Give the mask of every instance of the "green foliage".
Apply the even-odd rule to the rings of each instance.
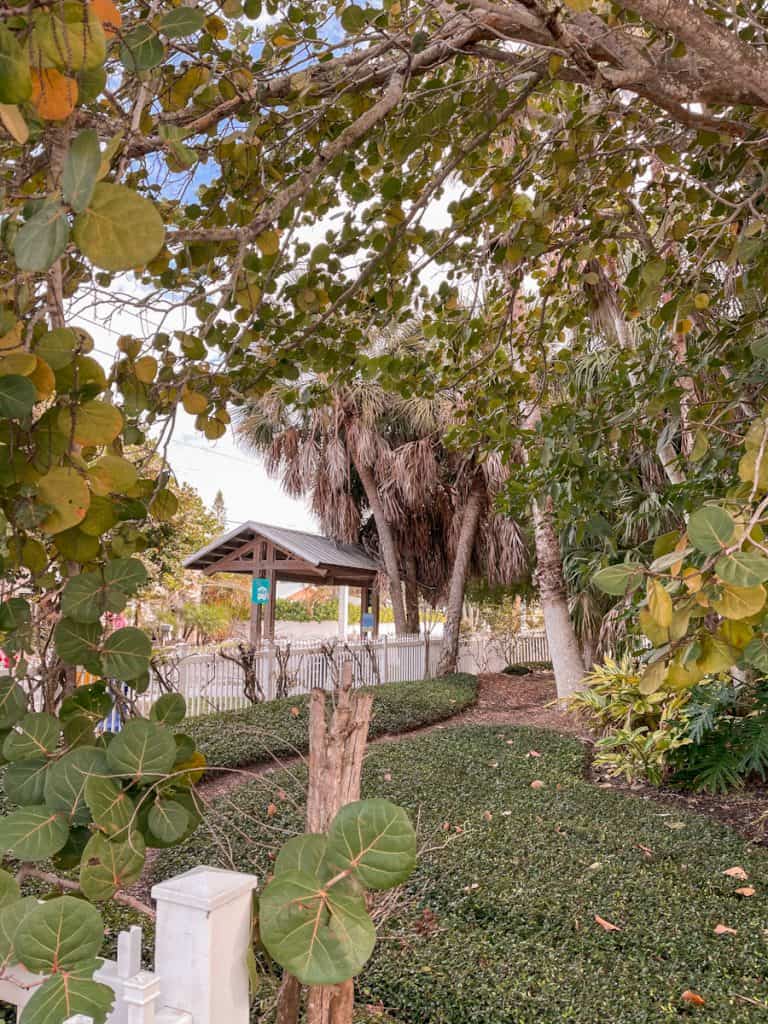
[[[569,709],[585,715],[590,723],[604,733],[595,746],[595,765],[613,776],[623,775],[628,781],[646,780],[656,784],[660,783],[669,769],[672,755],[691,742],[680,725],[680,717],[690,696],[687,690],[679,693],[658,688],[649,693],[644,685],[644,676],[630,657],[626,656],[619,662],[609,658],[585,677],[585,687],[570,698]]]
[[[261,763],[273,763],[276,758],[289,758],[308,750],[308,696],[301,696],[259,704],[244,711],[207,715],[186,721],[184,729],[205,756],[209,765],[230,768]],[[448,719],[473,705],[477,698],[477,680],[472,675],[460,674],[437,679],[385,684],[373,688],[374,702],[369,734],[372,738],[405,732]]]
[[[536,672],[552,672],[552,661],[533,661],[519,664],[517,663],[508,665],[502,670],[504,674],[515,676],[524,676]]]
[[[376,932],[366,908],[364,888],[389,889],[407,880],[416,864],[416,834],[404,810],[385,799],[356,801],[343,807],[331,822],[327,836],[307,835],[291,839],[276,858],[274,876],[262,892],[259,901],[259,935],[270,955],[305,984],[335,984],[357,975],[369,958],[375,944]]]
[[[608,1017],[612,1024],[653,1024],[687,1014],[679,995],[688,988],[703,993],[711,1019],[732,1024],[757,1024],[763,1011],[737,996],[760,998],[764,953],[762,899],[740,899],[733,890],[744,884],[722,873],[740,864],[760,894],[765,878],[765,855],[728,828],[685,810],[599,788],[583,778],[584,748],[578,741],[544,730],[474,726],[448,729],[369,749],[364,769],[362,798],[383,798],[402,806],[419,825],[420,861],[381,932],[379,943],[356,984],[358,1001],[374,1006],[381,1002],[401,1024],[472,1024],[512,1020],[525,1024],[593,1024]],[[266,874],[275,868],[274,856],[283,840],[276,827],[293,834],[302,831],[304,773],[294,765],[289,771],[239,787],[211,813],[211,832],[200,830],[187,846],[162,852],[155,863],[158,880],[202,862]],[[255,998],[252,1021],[266,1020],[275,992],[268,971]],[[236,825],[241,830],[231,852],[216,839]],[[712,929],[720,921],[736,929],[739,937],[716,936]],[[597,914],[623,930],[608,934],[594,921]],[[268,800],[274,800],[278,812],[268,815]]]

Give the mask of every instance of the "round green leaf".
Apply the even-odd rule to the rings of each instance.
[[[753,354],[757,359],[768,361],[768,334],[764,334],[753,341],[750,347]]]
[[[357,5],[352,5],[345,8],[341,15],[341,24],[345,31],[349,33],[357,33],[366,25],[366,17],[364,9]]]
[[[58,720],[53,716],[44,712],[32,712],[25,715],[15,726],[4,742],[3,753],[8,761],[17,761],[29,758],[50,757],[56,750],[60,736],[60,728]]]
[[[98,910],[85,901],[69,896],[64,896],[42,903],[25,918],[15,936],[15,948],[20,962],[30,971],[42,973],[74,970],[85,960],[90,960],[98,954],[103,940],[103,925]]]
[[[93,722],[99,721],[107,716],[112,709],[113,701],[103,681],[91,684],[78,686],[75,691],[63,700],[59,713],[60,721],[65,722],[73,718],[86,716]]]
[[[105,455],[88,467],[88,475],[92,482],[96,494],[105,495],[115,493],[122,493],[134,485],[138,476],[136,469],[129,461],[119,456]]]
[[[304,834],[293,837],[284,843],[278,853],[274,866],[274,874],[278,875],[290,871],[297,871],[324,881],[331,877],[327,863],[324,869],[324,861],[327,849],[327,836],[320,834]]]
[[[118,558],[110,561],[105,567],[104,576],[107,581],[128,595],[134,595],[140,587],[146,583],[148,578],[145,566],[136,558]]]
[[[80,573],[68,581],[62,593],[61,610],[64,615],[80,623],[96,623],[106,611],[114,613],[122,611],[128,599],[123,591],[106,583],[100,572]]]
[[[744,650],[744,658],[747,663],[755,668],[762,673],[768,674],[768,642],[763,638],[757,637],[750,641]]]
[[[325,892],[316,878],[298,871],[289,871],[276,877],[263,890],[259,903],[260,937],[271,956],[304,985],[337,984],[357,975],[371,955],[377,934],[367,912],[364,896],[350,879],[343,880]]]
[[[141,874],[145,860],[145,843],[140,834],[135,832],[123,842],[113,841],[99,833],[93,835],[83,853],[79,879],[81,888],[86,897],[91,900],[103,900],[110,899],[116,891],[138,880]]]
[[[41,207],[20,229],[15,237],[13,247],[15,261],[20,270],[34,272],[46,272],[63,253],[69,240],[69,224],[64,207],[57,200],[47,200]]]
[[[150,719],[163,724],[171,726],[179,724],[184,718],[186,714],[186,701],[180,693],[169,693],[163,695],[155,702],[150,710]]]
[[[739,551],[733,554],[719,558],[715,565],[715,571],[723,582],[742,588],[756,586],[768,580],[768,558],[756,553]]]
[[[29,896],[10,903],[0,909],[0,961],[16,961],[16,957],[14,943],[15,937],[21,924],[25,918],[40,903],[35,896]]]
[[[107,759],[110,770],[115,774],[137,781],[143,780],[152,781],[169,773],[173,767],[176,755],[176,747],[172,734],[157,724],[143,719],[132,719],[127,722],[120,733],[111,741],[107,749]]]
[[[62,369],[70,364],[74,359],[79,340],[77,335],[73,330],[65,328],[58,328],[47,332],[38,339],[34,346],[35,353],[41,358],[55,371]]]
[[[604,592],[616,596],[624,596],[629,586],[636,586],[641,580],[640,566],[636,563],[624,563],[605,567],[598,571],[592,578],[594,585]]]
[[[118,522],[114,504],[110,499],[94,494],[91,499],[87,515],[79,525],[79,529],[85,534],[95,537],[100,537],[114,526]]]
[[[149,810],[148,823],[151,830],[162,842],[172,843],[180,839],[187,831],[189,824],[189,817],[184,807],[173,799],[157,799]]]
[[[32,83],[28,59],[17,39],[16,34],[4,26],[0,26],[0,103],[11,105],[22,103],[30,98],[32,90]]]
[[[735,523],[732,517],[725,509],[713,506],[701,508],[691,515],[688,525],[688,535],[691,542],[698,550],[706,554],[715,553],[731,540],[735,527]]]
[[[85,797],[85,789],[88,779],[96,775],[103,775],[107,770],[106,755],[104,749],[83,746],[69,752],[51,766],[45,779],[44,802],[49,809],[63,812],[72,826],[85,825],[90,819],[90,813]]]
[[[39,987],[24,1008],[24,1024],[46,1024],[73,1019],[79,1014],[99,1024],[103,1024],[114,1002],[114,991],[109,986],[92,980],[94,972],[102,963],[99,959],[84,961],[74,969],[52,975]],[[81,900],[72,900],[84,906],[90,906]]]
[[[97,133],[91,128],[79,133],[71,142],[64,165],[62,177],[62,190],[65,201],[77,212],[84,210],[89,203],[97,178],[101,161],[101,155]]]
[[[101,638],[101,627],[99,623],[81,623],[68,618],[61,618],[54,631],[54,639],[58,654],[65,663],[72,665],[79,665],[96,674],[101,674],[101,660],[99,654],[99,645]]]
[[[27,711],[27,698],[24,690],[9,676],[0,677],[0,730],[8,729],[21,719]]]
[[[17,374],[0,375],[0,416],[4,419],[25,419],[30,416],[37,399],[36,389],[32,381],[25,377]]]
[[[83,478],[75,469],[68,467],[56,467],[49,472],[38,481],[37,492],[38,501],[52,510],[50,515],[41,524],[44,531],[51,534],[62,532],[76,525],[85,518],[90,500],[90,495],[87,484]]]
[[[406,812],[400,807],[385,799],[372,799],[354,802],[343,807],[333,820],[328,835],[328,860],[340,869],[353,868],[356,876],[368,888],[387,889],[399,884],[409,877],[416,864],[416,834]]]
[[[98,556],[100,549],[97,537],[87,535],[75,527],[58,533],[55,539],[56,549],[63,558],[83,564],[92,561]]]
[[[120,59],[127,70],[134,73],[148,70],[157,66],[163,61],[165,54],[162,42],[150,24],[143,22],[136,26],[131,32],[124,36],[120,51]]]
[[[130,825],[133,819],[135,810],[133,801],[116,781],[107,777],[92,776],[87,779],[85,789],[85,798],[95,824],[109,836],[114,836],[124,832]]]
[[[65,436],[70,437],[79,445],[90,446],[109,444],[118,436],[123,426],[123,416],[115,406],[103,401],[92,400],[74,406],[74,428],[73,424],[73,411],[69,409],[60,410],[57,421],[58,428]]]
[[[190,36],[201,30],[205,22],[205,14],[201,9],[184,6],[170,11],[164,14],[160,23],[160,30],[170,38],[180,38]]]
[[[149,511],[154,518],[163,521],[171,520],[178,510],[178,500],[171,490],[165,489],[157,493],[150,504]]]
[[[46,758],[29,758],[9,764],[6,769],[3,781],[4,790],[9,803],[22,806],[38,805],[43,803],[44,796],[45,778],[50,761]]]
[[[69,830],[65,819],[60,813],[51,811],[44,806],[25,806],[0,818],[0,849],[10,853],[20,860],[38,861],[47,859],[63,847],[67,840]]]
[[[84,849],[92,834],[90,828],[78,827],[71,830],[66,843],[52,858],[54,865],[61,870],[69,871],[80,866]]]
[[[4,908],[20,899],[21,897],[20,887],[14,876],[7,871],[0,869],[0,908]]]
[[[106,56],[106,39],[101,22],[93,11],[90,4],[84,4],[76,0],[65,0],[37,13],[35,18],[31,49],[34,56],[37,49],[46,61],[63,71],[76,71],[96,68],[103,64]]]
[[[134,627],[126,627],[116,631],[108,636],[102,648],[102,662],[104,675],[113,678],[130,681],[140,676],[147,671],[151,654],[151,641],[145,632]]]
[[[713,608],[726,619],[737,620],[748,618],[762,610],[766,599],[766,591],[762,585],[748,588],[743,588],[727,585],[722,588],[719,598],[712,602]]]
[[[156,256],[164,244],[165,230],[162,219],[155,205],[123,185],[101,182],[96,185],[88,208],[77,216],[74,226],[74,240],[84,255],[97,266],[110,271],[117,271],[143,267]]]

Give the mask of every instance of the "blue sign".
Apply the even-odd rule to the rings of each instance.
[[[372,630],[374,627],[374,614],[365,611],[362,615],[362,625],[363,629],[368,629]]]
[[[265,578],[252,578],[252,587],[251,600],[253,604],[261,605],[265,605],[269,603],[270,595],[270,581]]]

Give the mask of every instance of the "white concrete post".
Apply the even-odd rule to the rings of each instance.
[[[64,1020],[64,1024],[93,1024],[93,1018],[82,1014],[77,1014],[72,1016],[65,1021]]]
[[[349,588],[346,586],[338,586],[338,634],[340,639],[346,640],[348,629]]]
[[[246,951],[251,940],[252,894],[257,882],[255,876],[201,866],[152,887],[152,895],[157,904],[155,951],[155,972],[160,980],[162,1006],[189,1012],[195,1024],[249,1024],[249,981],[246,958]]]

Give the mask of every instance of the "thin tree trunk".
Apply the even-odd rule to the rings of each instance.
[[[355,468],[362,483],[373,515],[376,523],[382,557],[390,584],[390,595],[392,602],[396,634],[403,635],[408,633],[399,564],[399,559],[391,527],[385,515],[383,506],[381,502],[373,472],[369,467],[360,463],[353,457]]]
[[[406,625],[407,633],[417,635],[420,629],[419,600],[417,566],[415,556],[410,552],[406,555],[405,564],[406,568],[405,587]]]
[[[457,671],[461,620],[467,576],[478,528],[486,499],[486,492],[482,472],[478,469],[464,509],[460,533],[451,574],[441,657],[438,666],[437,675],[445,675]]]
[[[558,699],[563,700],[579,689],[585,670],[569,611],[559,541],[553,524],[551,498],[547,498],[543,506],[536,501],[532,503],[537,568],[536,577],[542,608],[547,639],[554,670]]]

